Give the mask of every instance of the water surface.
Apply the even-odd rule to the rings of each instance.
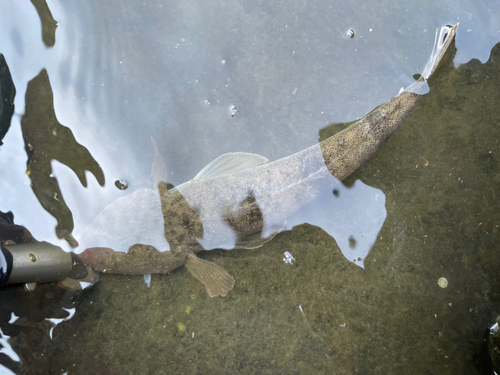
[[[36,239],[48,241],[69,250],[68,233],[76,238],[104,207],[132,191],[151,186],[152,150],[150,138],[154,138],[165,162],[170,184],[178,185],[194,177],[207,163],[226,152],[253,152],[274,161],[310,146],[386,101],[413,82],[413,75],[421,72],[432,49],[435,28],[460,21],[454,50],[431,84],[431,90],[404,125],[371,160],[345,182],[349,187],[358,180],[384,193],[387,218],[362,268],[344,258],[333,238],[317,226],[303,225],[281,234],[259,250],[210,251],[200,256],[223,265],[236,279],[236,288],[225,298],[209,299],[202,285],[182,268],[167,275],[152,275],[150,288],[141,277],[106,275],[95,286],[75,295],[51,285],[40,286],[31,294],[18,287],[1,291],[0,324],[3,339],[0,364],[16,373],[217,373],[320,373],[359,374],[484,373],[490,369],[486,343],[488,329],[500,313],[498,244],[500,219],[498,206],[500,115],[498,110],[500,17],[493,2],[395,3],[332,4],[320,1],[259,4],[252,2],[164,2],[72,3],[48,1],[48,7],[57,25],[55,33],[46,13],[25,1],[0,4],[0,45],[16,88],[15,112],[0,149],[0,211],[13,211],[16,223],[26,226]],[[27,90],[44,68],[52,90],[56,134],[34,139],[51,160],[38,170],[44,183],[37,197],[26,174],[28,156],[21,118],[29,109]],[[66,204],[56,203],[52,215],[41,202],[54,196],[55,187]],[[292,265],[284,262],[286,250],[296,258]],[[124,181],[129,188],[120,191],[114,181]],[[443,276],[448,282],[446,289],[437,284]]]

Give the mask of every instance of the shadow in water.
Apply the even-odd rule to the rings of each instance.
[[[39,16],[42,26],[42,39],[44,43],[47,47],[53,47],[55,44],[55,34],[58,23],[54,19],[50,10],[45,0],[30,0],[35,7]]]
[[[3,54],[0,54],[0,147],[3,143],[2,141],[9,129],[11,124],[12,116],[14,112],[14,100],[16,91],[8,65]]]

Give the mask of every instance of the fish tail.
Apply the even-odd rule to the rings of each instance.
[[[403,92],[415,93],[413,94],[423,95],[429,92],[429,87],[427,83],[428,79],[432,76],[438,67],[441,60],[455,36],[459,23],[458,23],[453,26],[447,25],[437,29],[435,39],[433,50],[420,78],[415,82],[405,89],[400,91],[398,95],[399,95]]]
[[[432,53],[423,71],[422,76],[423,80],[427,80],[433,75],[437,68],[442,58],[446,52],[451,43],[455,36],[459,23],[458,23],[453,26],[447,25],[437,29],[436,34],[435,41]]]

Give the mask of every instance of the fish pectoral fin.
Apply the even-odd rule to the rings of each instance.
[[[240,152],[234,153],[227,153],[220,156],[213,161],[200,171],[193,179],[199,179],[219,177],[260,165],[268,162],[268,159],[262,156],[256,154]]]
[[[285,228],[286,224],[286,220],[281,224],[269,225],[262,232],[258,232],[244,237],[245,238],[239,238],[234,247],[236,249],[255,249],[262,246],[266,243],[270,241],[280,233]]]
[[[238,239],[237,243],[236,243],[234,248],[247,249],[253,249],[261,247],[266,243],[272,240],[278,234],[283,230],[286,225],[286,220],[284,224],[271,226],[267,228],[268,235],[264,238],[265,233],[260,232],[250,235],[248,235],[243,238]]]
[[[281,229],[276,232],[277,233],[272,233],[269,237],[263,238],[261,232],[250,235],[238,240],[238,241],[234,247],[236,249],[256,249],[263,246],[266,243],[270,241],[277,236]]]
[[[272,235],[268,238],[262,238],[260,233],[257,233],[257,234],[245,237],[244,239],[238,239],[237,243],[236,243],[234,248],[237,249],[255,249],[261,247],[266,243],[272,240],[277,234],[277,233]]]
[[[190,273],[205,286],[207,292],[210,297],[215,297],[219,296],[224,297],[234,287],[235,279],[222,267],[212,262],[200,259],[193,253],[188,255],[184,264],[189,272]]]

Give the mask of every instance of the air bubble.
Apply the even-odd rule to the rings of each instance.
[[[229,108],[229,112],[231,116],[231,117],[235,117],[239,112],[239,110],[237,106],[233,104]]]
[[[126,190],[128,187],[128,183],[122,180],[116,180],[115,182],[115,186],[120,190]]]

